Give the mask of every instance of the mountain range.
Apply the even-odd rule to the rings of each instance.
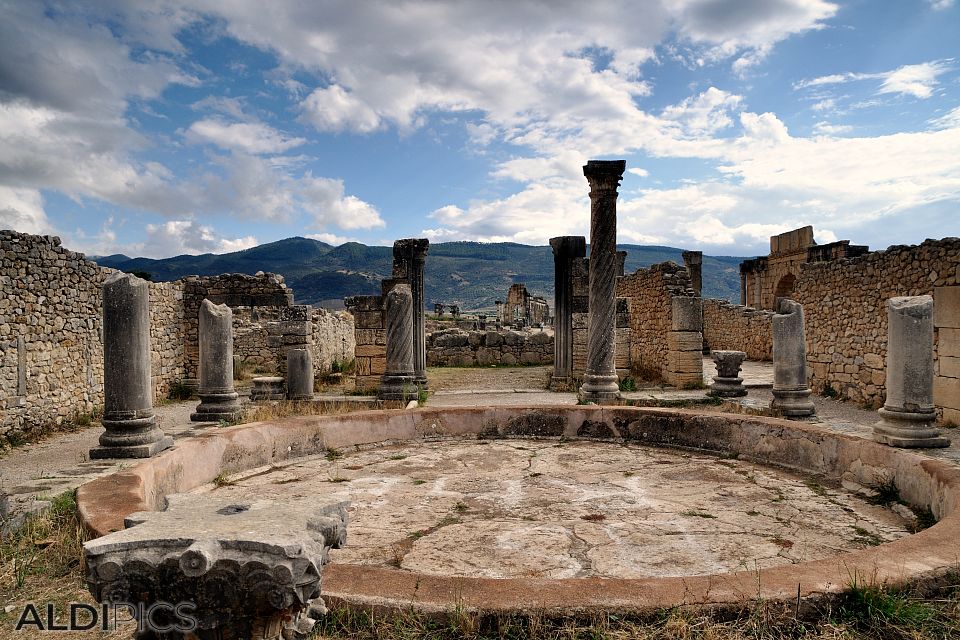
[[[89,258],[104,266],[148,275],[153,281],[170,281],[189,275],[215,275],[223,273],[255,273],[259,271],[279,273],[294,291],[297,303],[342,309],[344,297],[380,293],[380,280],[390,276],[392,269],[392,247],[372,246],[351,242],[336,246],[308,238],[294,237],[227,254],[182,255],[163,259],[134,258],[121,254]],[[458,304],[463,311],[494,309],[496,300],[503,300],[511,284],[521,281],[532,295],[542,295],[553,306],[553,256],[550,246],[533,246],[509,243],[446,242],[430,245],[425,267],[425,306],[430,313],[434,303]],[[739,267],[742,257],[703,255],[703,297],[739,300]],[[681,249],[659,246],[619,245],[618,249],[627,252],[625,271],[631,273],[639,268],[670,260],[682,264]]]

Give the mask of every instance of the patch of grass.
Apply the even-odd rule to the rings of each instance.
[[[886,638],[954,638],[960,629],[955,616],[952,620],[931,604],[905,591],[896,591],[854,575],[834,618],[838,622],[845,623],[869,637]]]
[[[229,474],[225,471],[221,471],[212,481],[215,487],[220,488],[220,487],[229,486],[233,484],[229,479]]]
[[[823,388],[820,394],[823,397],[831,399],[835,399],[839,397],[839,393],[830,383],[826,383]]]
[[[700,510],[696,509],[692,509],[681,512],[680,515],[688,517],[696,517],[708,519],[716,519],[716,516],[707,512]]]
[[[635,475],[635,473],[631,471],[624,471],[623,474],[624,477],[631,477]]]
[[[812,479],[805,482],[806,486],[815,494],[822,497],[826,497],[830,495],[826,487],[818,482]]]
[[[937,519],[929,508],[927,507],[920,508],[911,506],[911,509],[917,518],[911,529],[912,534],[931,527],[937,523]]]
[[[459,513],[464,513],[469,510],[469,506],[467,504],[458,501],[454,506],[454,510]]]
[[[325,454],[326,460],[330,461],[334,461],[344,456],[343,452],[337,449],[333,448],[328,448]]]
[[[757,511],[753,510],[749,510],[751,511],[747,511],[746,514],[748,516],[757,516],[761,515],[761,513]]]
[[[629,376],[619,381],[619,387],[620,391],[627,392],[632,392],[637,390],[637,387],[635,379]]]
[[[414,485],[422,485],[426,483],[428,481],[421,479],[414,479],[413,482]]]
[[[428,391],[422,387],[423,386],[418,385],[417,399],[418,405],[421,407],[426,406],[428,398]]]
[[[407,458],[407,456],[402,454],[394,454],[389,457],[389,461],[390,460],[398,461]]]
[[[190,399],[193,394],[193,390],[181,380],[175,380],[170,384],[167,395],[168,399],[176,401],[181,401]]]
[[[853,526],[851,527],[856,535],[853,539],[853,542],[867,546],[878,546],[884,543],[885,541],[873,532],[858,526]]]
[[[527,475],[531,478],[536,478],[541,476],[544,474],[541,472],[533,472]]]
[[[897,487],[895,479],[891,474],[880,478],[869,487],[875,491],[875,495],[868,498],[868,502],[878,505],[887,506],[898,503],[903,503],[898,486]]]

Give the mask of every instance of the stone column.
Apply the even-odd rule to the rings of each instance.
[[[413,341],[412,298],[411,287],[406,284],[397,284],[387,293],[385,303],[386,325],[386,371],[382,376],[377,397],[383,400],[408,400],[417,398],[417,389],[413,363],[414,346]]]
[[[949,443],[934,426],[936,416],[933,400],[933,298],[928,295],[905,297],[895,297],[887,300],[888,331],[886,369],[886,402],[879,412],[881,419],[873,428],[873,436],[876,441],[899,447],[947,447]]]
[[[580,391],[581,400],[601,404],[615,402],[620,396],[617,375],[615,369],[615,287],[619,260],[616,247],[616,210],[617,190],[626,164],[624,160],[612,161],[589,161],[583,170],[590,185],[591,215],[589,286],[589,316],[587,367],[583,385]]]
[[[746,356],[745,352],[739,351],[721,351],[712,351],[712,357],[716,365],[718,375],[714,378],[709,395],[720,397],[739,397],[747,395],[747,391],[743,384],[743,379],[740,375],[741,366]]]
[[[685,265],[690,276],[691,284],[696,296],[702,296],[702,263],[703,255],[701,251],[683,251],[682,256]]]
[[[573,349],[572,305],[573,289],[572,271],[574,258],[581,258],[586,256],[586,239],[582,236],[562,236],[549,239],[554,257],[555,281],[554,327],[555,331],[554,371],[550,385],[551,389],[568,389],[572,373]]]
[[[240,402],[234,387],[233,374],[232,310],[226,304],[216,305],[205,298],[200,306],[198,329],[199,355],[199,386],[198,395],[201,401],[191,416],[192,421],[207,422],[225,420],[229,422],[237,419],[241,412]]]
[[[287,366],[286,391],[287,399],[300,401],[313,399],[314,391],[314,371],[312,355],[309,349],[302,348],[288,350],[287,355]]]
[[[147,282],[129,274],[117,272],[107,277],[103,286],[104,400],[104,414],[101,421],[106,431],[99,438],[99,446],[89,450],[90,459],[121,458],[146,458],[171,446],[174,441],[157,428],[152,404],[149,291]]]
[[[755,292],[755,297],[754,301],[753,308],[759,310],[764,308],[762,302],[762,286],[761,275],[759,271],[755,275],[755,280],[754,284]]]
[[[803,307],[795,301],[785,298],[780,300],[777,311],[772,320],[773,328],[773,354],[774,372],[773,399],[770,407],[785,417],[803,417],[815,415],[815,406],[809,399],[811,391],[807,384],[806,353]]]
[[[410,285],[412,295],[413,349],[413,362],[415,379],[421,388],[427,388],[426,365],[426,348],[424,302],[424,265],[429,246],[429,239],[411,239],[395,240],[393,251],[394,255],[393,278],[406,278]]]
[[[747,304],[747,291],[746,274],[741,271],[740,278],[740,304],[744,306],[748,305]]]

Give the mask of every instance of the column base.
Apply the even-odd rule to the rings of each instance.
[[[198,422],[218,422],[222,420],[232,422],[239,418],[243,412],[236,392],[229,393],[200,394],[200,403],[191,415],[191,421]]]
[[[416,400],[418,397],[418,390],[414,376],[410,375],[392,375],[384,374],[381,378],[380,385],[377,394],[378,399],[383,400],[397,400],[401,401]]]
[[[714,382],[710,387],[708,395],[718,397],[741,397],[747,395],[747,390],[742,384],[744,378],[738,377],[733,378],[721,377],[713,377]]]
[[[873,426],[873,439],[878,442],[899,448],[942,448],[950,445],[950,440],[941,436],[939,430],[934,426],[935,412],[917,412],[899,411],[884,407],[878,411],[882,419]]]
[[[290,401],[312,401],[314,398],[314,393],[308,394],[288,394],[286,399]]]
[[[549,391],[573,391],[572,385],[574,380],[569,376],[552,376],[549,386]]]
[[[89,450],[89,459],[149,458],[173,445],[173,438],[169,436],[163,436],[160,440],[147,444],[124,446],[99,446]]]
[[[422,374],[423,375],[414,375],[414,383],[418,386],[420,390],[428,390],[428,381],[426,375]]]
[[[577,399],[581,402],[592,402],[598,404],[616,404],[621,398],[618,381],[619,382],[617,375],[599,375],[587,373],[585,377],[584,382],[579,391]]]
[[[774,398],[771,402],[770,407],[781,415],[788,418],[810,417],[815,415],[816,411],[813,402],[808,399],[811,393],[810,388],[792,389],[780,389],[774,388],[773,391]]]

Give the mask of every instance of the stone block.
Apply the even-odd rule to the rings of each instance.
[[[386,349],[384,345],[374,344],[358,344],[355,348],[355,357],[385,357]]]
[[[885,365],[884,358],[877,354],[869,353],[863,355],[864,364],[868,367],[874,369],[884,369]]]
[[[960,357],[949,357],[943,356],[939,358],[939,375],[941,376],[953,378],[960,378]]]
[[[935,327],[939,327],[960,328],[960,286],[947,286],[943,287],[935,287],[933,295],[934,299],[934,314],[933,321]]]
[[[371,357],[356,356],[355,361],[355,365],[357,376],[371,376]]]
[[[934,377],[934,405],[940,407],[960,409],[960,378],[952,378],[941,376]]]
[[[501,364],[508,365],[512,365],[517,364],[517,358],[513,354],[508,352],[509,353],[504,353],[501,357]]]
[[[278,311],[278,319],[281,321],[298,321],[300,322],[309,321],[311,317],[311,307],[308,305],[294,305],[289,307],[280,307]]]
[[[386,368],[387,360],[385,356],[383,357],[374,357],[370,358],[370,375],[381,375],[386,372]]]
[[[586,331],[588,329],[589,321],[589,314],[585,313],[572,313],[572,327],[573,331],[582,330]]]
[[[354,314],[355,318],[356,327],[363,329],[384,329],[382,313],[379,311],[359,311]]]
[[[960,426],[960,409],[948,408],[943,408],[942,417],[942,422],[945,424],[949,424],[956,425]]]
[[[670,331],[667,335],[667,342],[669,351],[695,351],[699,353],[702,351],[702,336],[699,332],[691,331]]]
[[[938,332],[938,344],[937,346],[938,356],[960,357],[960,329],[952,328],[941,328]]]
[[[521,353],[520,361],[524,364],[538,364],[540,361],[540,356],[535,352],[529,351],[525,351]]]
[[[672,328],[675,331],[696,331],[698,332],[702,330],[702,302],[700,297],[679,296],[671,298]]]
[[[689,372],[691,373],[698,372],[702,373],[702,357],[700,353],[694,352],[672,352],[668,354],[667,363],[667,367],[669,371],[678,372]]]
[[[488,347],[497,347],[503,343],[503,337],[498,332],[492,331],[487,331],[484,337],[484,344]]]
[[[386,345],[386,329],[357,329],[355,335],[357,345]]]

